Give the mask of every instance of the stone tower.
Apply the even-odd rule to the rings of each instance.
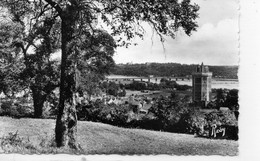
[[[196,69],[196,73],[195,71],[192,75],[192,89],[193,102],[200,104],[203,108],[204,107],[211,101],[211,86],[212,76],[212,72],[209,72],[209,70],[208,66],[204,66],[203,63],[202,64],[197,66]]]

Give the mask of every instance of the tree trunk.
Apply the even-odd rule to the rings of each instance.
[[[71,99],[66,99],[63,106],[63,108],[61,104],[59,104],[59,109],[57,119],[56,121],[55,136],[57,147],[68,146],[71,148],[76,149],[78,149],[77,140],[77,134],[76,136],[77,130],[77,121],[75,97],[73,95]],[[61,113],[61,109],[63,109],[62,111]]]
[[[62,38],[62,44],[61,48],[62,52],[61,65],[60,91],[60,98],[58,108],[58,113],[56,122],[55,133],[55,138],[57,147],[68,146],[71,148],[78,149],[78,145],[76,141],[77,139],[77,124],[76,103],[76,99],[75,88],[76,80],[75,73],[71,67],[73,62],[70,60],[68,60],[68,56],[71,54],[69,44],[72,40],[76,22],[77,17],[77,7],[73,4],[66,7],[61,17],[62,22],[61,26]]]
[[[37,118],[41,118],[43,113],[43,105],[46,99],[46,96],[41,94],[41,90],[37,89],[37,87],[31,87],[33,99],[34,107],[34,117]]]

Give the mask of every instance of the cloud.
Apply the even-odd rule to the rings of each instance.
[[[181,62],[190,63],[198,63],[203,61],[207,64],[225,65],[232,64],[238,64],[238,24],[236,20],[226,19],[221,21],[215,26],[211,24],[204,24],[200,29],[199,27],[198,32],[194,33],[191,37],[184,36],[178,39],[176,44],[176,40],[169,40],[166,47],[173,51],[169,53],[171,60],[176,60]]]
[[[237,0],[195,0],[200,5],[201,9],[199,23],[200,25],[196,32],[194,32],[192,36],[188,37],[182,32],[178,32],[176,39],[167,38],[163,48],[157,36],[153,37],[151,42],[152,32],[148,27],[144,41],[136,40],[139,45],[128,49],[122,48],[118,48],[117,52],[114,58],[117,63],[123,63],[132,62],[136,63],[155,62],[175,62],[192,64],[195,63],[201,63],[202,61],[206,64],[215,65],[238,65],[239,56],[238,55],[238,25]]]
[[[206,23],[212,23],[213,25],[217,25],[219,21],[221,21],[224,19],[237,19],[239,12],[238,8],[239,6],[239,0],[195,0],[191,1],[199,5],[200,7],[200,8],[199,12],[200,16],[198,21],[200,26]]]

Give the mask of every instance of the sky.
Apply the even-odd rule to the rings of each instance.
[[[114,56],[114,59],[117,64],[122,63],[138,63],[155,62],[164,63],[171,62],[185,64],[198,64],[203,63],[207,65],[239,65],[239,49],[238,51],[239,43],[239,0],[192,0],[192,2],[197,4],[200,6],[199,17],[197,21],[199,26],[196,32],[193,32],[191,36],[187,36],[182,32],[177,32],[175,40],[167,36],[163,46],[158,36],[153,36],[151,27],[147,25],[144,26],[146,33],[143,40],[137,38],[132,42],[139,44],[136,46],[131,46],[128,48],[122,47],[118,47]],[[54,55],[54,58],[60,57],[60,51]]]
[[[167,37],[164,46],[164,48],[157,35],[152,37],[152,31],[150,27],[146,26],[146,32],[144,40],[137,39],[133,40],[139,45],[126,48],[122,47],[118,47],[114,57],[115,63],[136,63],[157,62],[161,63],[172,62],[184,64],[198,64],[202,63],[209,65],[238,65],[239,61],[239,49],[238,51],[239,43],[239,21],[238,23],[239,14],[238,10],[239,4],[238,0],[191,0],[200,6],[199,17],[197,21],[199,26],[196,32],[193,32],[190,37],[179,31],[175,39]]]

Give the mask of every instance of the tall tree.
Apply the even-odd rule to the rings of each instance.
[[[77,63],[73,62],[70,58],[74,51],[70,44],[74,41],[72,40],[82,34],[88,37],[88,33],[94,33],[97,26],[97,21],[100,20],[109,27],[113,36],[117,36],[117,44],[128,46],[132,39],[136,36],[143,37],[145,31],[141,26],[142,21],[149,23],[157,34],[161,37],[161,41],[164,41],[163,35],[167,35],[174,38],[176,31],[180,28],[182,28],[186,34],[190,35],[192,31],[195,31],[197,26],[195,20],[198,16],[197,12],[199,8],[196,4],[192,5],[189,0],[184,0],[180,2],[177,0],[151,0],[147,1],[135,0],[96,0],[92,1],[88,0],[45,0],[45,2],[51,5],[56,11],[61,20],[61,48],[62,52],[61,65],[60,98],[55,130],[56,138],[56,142],[58,147],[67,145],[74,148],[77,148],[76,139],[77,123],[75,103],[76,104],[75,94],[77,83],[77,77],[74,71],[77,67]],[[122,38],[123,35],[126,38]]]
[[[58,77],[57,62],[50,60],[51,54],[59,48],[60,44],[58,34],[60,32],[59,21],[56,21],[57,16],[53,15],[56,13],[50,5],[44,4],[40,1],[29,1],[25,0],[21,1],[13,0],[6,0],[0,5],[2,12],[2,16],[1,27],[7,26],[10,24],[15,27],[10,27],[4,32],[16,34],[3,35],[9,42],[2,42],[6,50],[5,54],[11,57],[14,49],[17,53],[15,54],[23,68],[16,70],[14,75],[10,70],[6,72],[5,80],[12,80],[13,83],[9,82],[9,86],[15,84],[18,82],[25,87],[29,88],[32,92],[34,104],[34,117],[42,117],[43,104],[47,97],[51,92],[51,91],[58,86]],[[12,62],[13,67],[18,63]],[[20,88],[8,88],[13,90]],[[12,76],[6,77],[11,74]],[[6,61],[7,57],[5,57]]]

